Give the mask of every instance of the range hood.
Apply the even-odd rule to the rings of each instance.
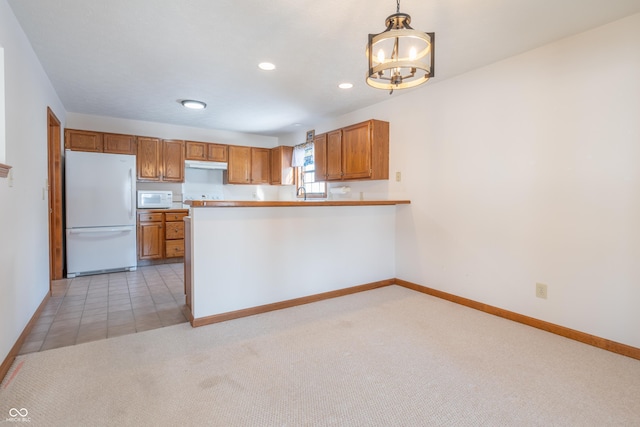
[[[227,163],[225,162],[201,161],[187,160],[185,162],[185,168],[204,169],[227,170]]]

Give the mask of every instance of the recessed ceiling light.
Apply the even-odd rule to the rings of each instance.
[[[270,71],[275,69],[276,68],[274,64],[267,62],[263,62],[258,65],[260,69],[267,71]]]
[[[206,103],[200,101],[194,100],[182,100],[181,103],[184,107],[191,109],[202,109],[206,108]]]
[[[338,85],[339,88],[344,89],[349,89],[353,87],[353,84],[349,83],[342,83]]]

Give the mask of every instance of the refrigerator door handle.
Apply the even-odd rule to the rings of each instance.
[[[77,234],[100,233],[107,233],[112,232],[110,233],[121,232],[131,232],[133,228],[129,227],[101,227],[99,228],[72,229],[68,231],[71,234]]]
[[[133,178],[133,170],[131,167],[129,170],[130,190],[131,194],[130,201],[129,218],[134,218],[134,207],[136,199],[136,195]]]

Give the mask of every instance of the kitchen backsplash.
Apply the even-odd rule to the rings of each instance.
[[[178,204],[187,199],[234,200],[296,200],[295,187],[290,185],[286,186],[258,185],[223,185],[223,171],[219,170],[193,169],[186,169],[185,174],[185,183],[160,183],[138,182],[136,187],[140,190],[170,190],[173,194],[173,201]],[[329,195],[329,199],[339,200],[350,199],[386,199],[391,197],[389,191],[390,181],[350,182],[335,182],[329,183],[329,187],[341,188],[346,186],[350,189],[346,192],[334,192]],[[393,196],[398,198],[407,197],[403,194]]]

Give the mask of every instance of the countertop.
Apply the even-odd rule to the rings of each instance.
[[[197,200],[185,201],[185,203],[193,208],[202,207],[291,207],[314,206],[375,206],[388,205],[411,204],[410,200],[319,200],[311,199],[306,201],[251,201],[229,200]]]

